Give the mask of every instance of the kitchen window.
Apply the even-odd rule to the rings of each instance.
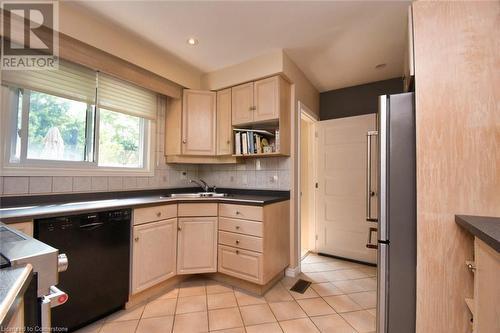
[[[58,71],[18,71],[2,72],[3,111],[2,124],[4,135],[2,171],[6,174],[57,175],[78,171],[88,174],[126,173],[131,174],[151,174],[153,153],[151,133],[156,115],[156,94],[113,77],[92,71],[80,66],[63,62]]]

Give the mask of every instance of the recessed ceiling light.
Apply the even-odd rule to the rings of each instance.
[[[380,63],[382,64],[377,64],[375,67],[375,69],[382,69],[386,67],[388,65],[385,63]]]
[[[187,39],[187,43],[192,46],[194,46],[198,44],[198,40],[196,38],[192,37]]]

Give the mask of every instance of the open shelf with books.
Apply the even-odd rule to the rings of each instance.
[[[282,156],[281,149],[281,138],[279,127],[263,128],[241,128],[233,128],[234,142],[234,152],[233,156],[238,157],[259,157]]]

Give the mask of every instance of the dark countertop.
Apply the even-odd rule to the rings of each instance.
[[[0,221],[5,223],[14,222],[25,219],[60,216],[62,215],[89,212],[93,212],[121,208],[130,208],[142,206],[186,202],[206,202],[229,203],[252,205],[262,206],[282,201],[289,200],[289,196],[279,195],[270,192],[270,195],[263,195],[264,191],[257,194],[253,193],[237,194],[239,193],[230,193],[227,197],[215,198],[173,198],[159,194],[146,194],[142,195],[138,193],[134,196],[118,198],[104,198],[96,200],[82,200],[66,202],[56,202],[54,203],[46,202],[39,204],[32,204],[20,206],[4,207],[0,208]]]
[[[31,281],[32,273],[32,266],[28,264],[26,266],[14,268],[6,268],[0,269],[0,330],[8,324],[20,303],[25,291]]]
[[[456,215],[455,218],[456,223],[463,227],[473,235],[479,238],[498,252],[500,253],[500,218],[498,217],[466,216],[468,215]]]

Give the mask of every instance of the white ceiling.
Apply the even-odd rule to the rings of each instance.
[[[319,91],[324,91],[401,76],[403,68],[406,28],[406,18],[409,1],[381,2],[377,1],[315,2],[311,1],[245,2],[240,1],[210,2],[178,1],[82,1],[77,3],[95,14],[109,20],[172,53],[204,72],[209,72],[250,59],[276,49],[283,49],[306,75]],[[199,39],[199,45],[192,47],[185,42],[191,35]],[[381,63],[388,64],[384,69],[376,70],[374,66]]]

